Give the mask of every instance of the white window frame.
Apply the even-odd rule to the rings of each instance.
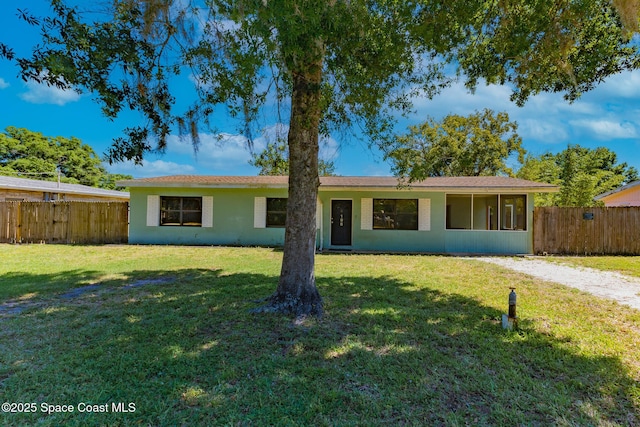
[[[425,198],[420,198],[418,201],[418,231],[431,231],[431,199]],[[373,198],[361,198],[361,230],[373,230]],[[394,230],[397,231],[417,231],[415,230]]]
[[[146,225],[150,227],[160,227],[160,205],[161,195],[147,195]],[[213,228],[213,196],[183,196],[186,197],[202,197],[202,207],[201,228]],[[169,197],[183,197],[181,196],[166,196]]]

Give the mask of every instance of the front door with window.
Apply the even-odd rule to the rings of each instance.
[[[352,242],[351,238],[352,232],[352,200],[332,200],[331,217],[331,246],[350,246]]]

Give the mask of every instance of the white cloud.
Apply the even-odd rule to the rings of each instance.
[[[197,153],[194,153],[193,146],[189,138],[183,138],[173,135],[168,138],[167,149],[165,155],[170,157],[183,156],[195,161],[199,169],[211,174],[256,174],[258,169],[248,164],[251,157],[251,151],[248,140],[244,135],[224,133],[219,134],[201,133],[200,142]],[[261,152],[265,148],[268,142],[280,137],[286,138],[288,130],[288,125],[276,124],[263,129],[263,135],[253,140],[253,152]],[[320,157],[329,160],[336,160],[340,148],[338,142],[332,138],[325,138],[320,141]]]
[[[607,120],[581,119],[568,122],[573,126],[581,129],[597,139],[605,140],[635,138],[639,135],[634,124],[629,122],[621,122],[613,120]]]
[[[490,85],[481,84],[476,89],[475,93],[470,93],[462,82],[457,82],[445,89],[438,95],[431,99],[425,97],[414,99],[414,103],[419,121],[423,121],[428,116],[438,119],[450,114],[456,114],[465,116],[481,110],[487,108],[493,109],[495,111],[505,111],[516,107],[509,99],[511,92],[509,88],[504,86]]]
[[[247,138],[241,135],[225,134],[216,135],[210,134],[200,134],[200,143],[196,157],[198,163],[202,163],[214,168],[219,169],[230,170],[242,165],[243,166],[247,164],[250,157]],[[182,149],[184,151],[184,141]]]
[[[594,91],[608,97],[633,98],[638,98],[640,95],[640,71],[634,69],[633,71],[620,73],[609,78]]]
[[[149,160],[143,160],[142,165],[136,165],[131,161],[117,163],[108,167],[109,172],[114,173],[133,175],[136,178],[140,178],[167,175],[173,175],[196,174],[196,170],[192,165],[184,164],[161,160],[147,161]]]
[[[11,85],[7,82],[2,78],[0,78],[0,89],[5,89],[9,87]]]
[[[26,83],[27,91],[19,95],[24,101],[37,104],[55,104],[61,106],[65,105],[66,103],[78,101],[80,99],[81,95],[70,89],[62,89],[30,81]]]
[[[518,122],[518,134],[525,140],[531,140],[539,142],[551,144],[564,143],[569,139],[569,135],[565,125],[557,121],[547,121],[539,119],[526,119]]]
[[[202,170],[204,174],[240,174],[255,173],[255,170],[248,163],[251,156],[248,146],[248,139],[241,135],[200,133],[200,143],[196,154],[189,137],[183,138],[173,135],[168,138],[165,156],[171,158],[182,157],[188,162],[193,162],[198,170]],[[259,149],[259,141],[256,141],[256,149]],[[172,172],[175,174],[184,172]]]

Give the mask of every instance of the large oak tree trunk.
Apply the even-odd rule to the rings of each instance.
[[[316,236],[316,210],[319,180],[318,166],[320,103],[321,64],[313,67],[307,72],[293,75],[293,88],[290,127],[288,135],[289,155],[289,186],[283,260],[279,282],[276,292],[271,298],[271,307],[277,311],[298,316],[313,315],[322,316],[322,299],[316,287],[314,267]]]

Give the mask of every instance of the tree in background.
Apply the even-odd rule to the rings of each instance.
[[[517,123],[509,121],[509,116],[504,111],[496,114],[491,110],[486,109],[468,116],[448,115],[439,123],[430,117],[421,125],[409,127],[410,133],[397,138],[395,147],[385,155],[392,163],[392,169],[395,175],[409,182],[420,181],[428,177],[447,176],[476,176],[513,175],[513,171],[507,165],[507,159],[516,154],[521,163],[524,159],[525,151],[522,147],[522,141],[517,132]]]
[[[8,45],[0,43],[0,55],[17,61],[22,77],[62,87],[73,87],[94,93],[108,116],[115,117],[124,107],[141,111],[148,121],[125,131],[126,136],[115,140],[109,153],[112,160],[133,159],[138,162],[152,149],[162,150],[175,127],[190,135],[197,149],[199,126],[207,123],[221,105],[233,115],[244,118],[244,133],[251,137],[252,126],[267,101],[288,105],[289,187],[283,261],[278,286],[269,301],[269,309],[301,315],[322,313],[322,300],[315,285],[314,263],[316,232],[315,214],[318,189],[318,139],[338,128],[361,126],[371,143],[385,146],[392,138],[397,113],[411,113],[411,100],[417,96],[432,96],[453,80],[444,72],[447,64],[455,66],[471,90],[481,82],[513,85],[513,99],[521,104],[531,95],[544,91],[565,92],[567,99],[574,99],[609,75],[638,66],[637,48],[609,0],[558,0],[491,2],[472,0],[423,0],[410,2],[391,0],[218,0],[198,1],[140,0],[113,0],[108,16],[97,18],[66,5],[64,0],[51,0],[54,15],[43,20],[21,13],[26,22],[39,26],[44,39],[29,58],[17,58]],[[179,73],[192,73],[199,98],[187,109],[179,112],[171,84]]]
[[[253,166],[260,168],[259,175],[285,176],[289,174],[289,160],[288,147],[285,140],[281,139],[268,142],[266,147],[261,153],[252,153],[252,159],[248,162]],[[335,175],[335,166],[333,161],[320,158],[318,160],[319,176],[331,176]]]
[[[23,128],[7,127],[5,131],[0,134],[0,175],[11,176],[23,176],[28,178],[54,181],[58,179],[58,172],[62,182],[79,184],[109,189],[116,189],[115,180],[120,179],[130,179],[129,175],[115,175],[108,173],[95,151],[87,144],[82,143],[78,138],[50,137]]]
[[[578,145],[569,145],[565,150],[556,154],[547,153],[537,157],[533,156],[527,156],[522,167],[516,175],[520,178],[554,184],[560,187],[560,193],[541,194],[536,197],[536,205],[541,206],[567,206],[586,207],[596,205],[594,197],[614,189],[638,179],[638,172],[635,168],[624,163],[618,164],[616,154],[607,148],[601,147],[594,149],[585,148]]]

